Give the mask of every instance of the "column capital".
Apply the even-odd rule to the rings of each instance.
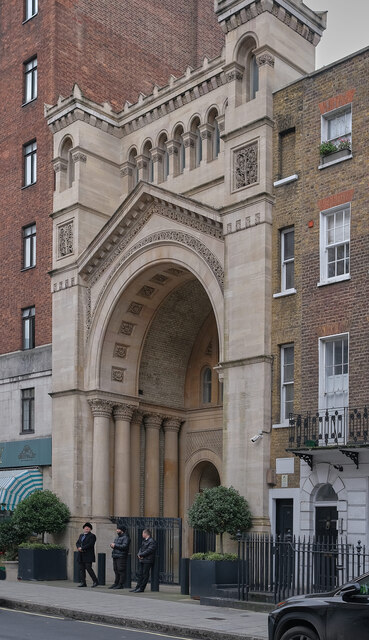
[[[112,415],[112,411],[114,404],[113,402],[98,398],[92,398],[87,400],[90,406],[92,413],[94,417],[109,417]]]
[[[189,131],[182,134],[183,141],[185,149],[189,147],[194,148],[196,143],[197,137],[197,135],[193,132]]]
[[[159,147],[155,147],[151,149],[151,156],[153,163],[160,162],[158,163],[162,163],[165,154],[165,150]]]
[[[166,147],[169,155],[171,155],[178,154],[181,143],[178,141],[174,139],[173,139],[166,141]]]
[[[137,424],[141,425],[142,422],[144,417],[144,412],[138,409],[135,409],[133,414],[131,422],[135,424]]]
[[[135,168],[135,164],[129,161],[127,161],[123,163],[120,168],[120,173],[122,177],[131,176],[133,175],[133,171]]]
[[[224,71],[226,78],[227,83],[229,83],[238,80],[238,81],[242,80],[245,69],[242,65],[235,61],[234,61],[224,67]]]
[[[147,168],[151,158],[143,154],[141,154],[136,156],[136,163],[137,167],[139,170]]]
[[[211,124],[209,123],[205,123],[201,125],[200,124],[199,129],[201,137],[202,140],[211,139],[214,132],[215,127]]]
[[[135,406],[127,404],[123,404],[114,405],[113,410],[114,419],[117,420],[122,420],[131,421],[132,416],[135,410]]]
[[[165,417],[163,423],[163,427],[165,432],[170,431],[176,432],[178,433],[180,429],[181,425],[183,421],[181,419],[173,417]]]
[[[152,413],[148,413],[144,415],[145,424],[145,428],[148,429],[159,430],[161,427],[163,420],[163,416],[158,414]]]

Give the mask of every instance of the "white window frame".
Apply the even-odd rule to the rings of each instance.
[[[36,99],[37,97],[37,56],[34,56],[33,58],[24,63],[24,105]]]
[[[326,409],[342,408],[344,406],[348,406],[349,402],[349,333],[346,332],[341,334],[336,334],[319,338],[319,411],[322,411]],[[326,388],[326,344],[334,342],[347,340],[347,401],[343,404],[339,403],[339,406],[328,406],[327,397],[328,392]]]
[[[351,216],[351,203],[347,203],[327,210],[322,211],[320,215],[320,281],[317,285],[320,286],[350,279],[350,238]],[[348,238],[345,238],[340,241],[328,242],[328,218],[337,216],[335,214],[342,212],[344,217],[348,215]],[[329,276],[328,271],[329,259],[328,250],[335,250],[348,244],[348,255],[343,260],[344,264],[348,258],[349,267],[348,271],[342,274],[338,275]],[[336,259],[333,264],[337,265],[341,260]]]
[[[35,307],[33,306],[22,309],[22,349],[27,350],[35,348]]]
[[[293,277],[293,286],[288,288],[287,288],[286,284],[287,264],[293,264],[294,266],[295,258],[295,252],[293,252],[293,256],[290,258],[285,258],[285,239],[287,234],[293,232],[294,235],[294,227],[290,227],[282,230],[280,235],[281,241],[281,292],[285,293],[295,292],[294,281]]]
[[[24,187],[27,187],[31,185],[36,183],[37,179],[37,143],[35,139],[23,145],[24,167]]]
[[[328,112],[322,115],[321,122],[321,142],[330,141],[334,143],[338,141],[340,138],[349,139],[352,145],[352,105],[351,103],[339,108]],[[347,121],[345,129],[345,133],[341,133],[340,135],[336,136],[331,136],[329,130],[329,126],[331,122],[340,118],[345,114],[347,115]]]
[[[25,17],[24,21],[26,21],[34,17],[38,12],[38,0],[25,0]]]
[[[293,349],[293,356],[295,356],[294,351],[294,343],[288,343],[290,344],[285,344],[280,347],[280,407],[280,423],[286,425],[289,421],[289,415],[286,415],[285,409],[286,399],[286,391],[287,387],[294,389],[294,374],[292,380],[286,381],[284,376],[285,358],[285,354],[287,349]]]

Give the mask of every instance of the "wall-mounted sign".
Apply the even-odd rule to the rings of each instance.
[[[0,443],[0,469],[9,468],[27,467],[32,466],[46,466],[51,465],[52,457],[52,440],[49,436],[48,438],[38,438]]]

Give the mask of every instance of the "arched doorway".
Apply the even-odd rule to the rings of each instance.
[[[190,488],[191,504],[197,494],[201,492],[205,489],[209,489],[221,485],[220,477],[217,469],[214,464],[208,461],[203,461],[196,466],[191,475]],[[216,550],[216,534],[193,530],[192,549],[193,553],[203,553]]]

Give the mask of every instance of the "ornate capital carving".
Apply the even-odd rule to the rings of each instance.
[[[137,167],[139,170],[145,169],[147,168],[150,161],[150,158],[144,155],[140,155],[136,157],[136,161]]]
[[[163,158],[165,154],[165,150],[160,148],[161,147],[156,147],[151,150],[151,154],[152,162],[155,163],[161,163],[163,162]]]
[[[76,152],[72,154],[72,159],[74,163],[81,162],[86,163],[87,159],[87,156],[83,153],[79,151]]]
[[[197,139],[197,135],[195,133],[191,132],[187,132],[182,135],[183,139],[184,147],[187,148],[194,148]]]
[[[121,177],[131,176],[133,175],[133,171],[135,167],[135,166],[132,162],[126,161],[128,162],[123,163],[120,169],[120,173]]]
[[[133,414],[131,422],[132,424],[136,424],[141,425],[144,417],[144,413],[141,411],[137,409],[136,409]]]
[[[255,142],[235,151],[234,150],[233,163],[233,180],[234,184],[233,188],[236,190],[252,184],[256,183],[258,179],[258,144]]]
[[[177,155],[179,151],[181,144],[182,143],[177,140],[168,140],[166,144],[167,150],[169,155]]]
[[[179,433],[180,428],[183,421],[181,419],[172,417],[169,417],[164,419],[163,424],[163,428],[165,432],[170,431]]]
[[[107,417],[109,418],[112,414],[113,402],[105,400],[98,398],[87,399],[94,417]]]
[[[275,61],[275,59],[271,54],[264,52],[256,58],[257,65],[260,67],[264,65],[268,65],[272,67],[274,67]]]
[[[231,64],[227,65],[224,69],[224,71],[227,83],[228,83],[238,80],[236,81],[241,81],[243,77],[244,71],[244,70],[243,66],[236,62],[232,62]]]
[[[67,170],[68,164],[67,160],[66,160],[62,158],[56,158],[53,162],[53,169],[55,173],[62,172],[66,172]]]
[[[145,428],[148,429],[160,430],[163,420],[163,416],[162,416],[158,414],[151,413],[149,414],[144,414]]]
[[[133,405],[124,404],[114,405],[113,411],[114,419],[116,420],[120,420],[131,421],[135,408]]]

